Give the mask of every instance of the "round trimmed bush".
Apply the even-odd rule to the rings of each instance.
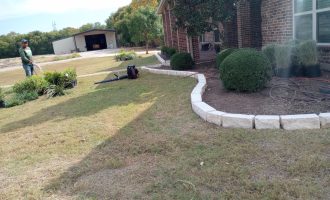
[[[229,49],[222,50],[218,55],[217,53],[216,60],[216,66],[219,70],[220,68],[220,67],[223,61],[230,55],[234,52],[238,50],[236,49],[229,48]]]
[[[194,62],[191,56],[191,54],[187,53],[177,53],[172,56],[170,63],[173,70],[188,70],[193,68],[194,64]]]
[[[265,87],[266,83],[271,79],[271,64],[267,57],[261,52],[251,49],[241,49],[233,53],[225,59],[221,65],[220,72],[220,77],[222,81],[225,88],[229,90],[233,90],[243,92],[254,92],[259,90]]]

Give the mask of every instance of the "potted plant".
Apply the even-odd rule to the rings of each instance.
[[[290,45],[276,45],[275,50],[275,60],[276,64],[275,75],[280,77],[287,78],[292,76],[291,69],[291,60],[292,46]]]
[[[321,70],[320,65],[318,61],[318,56],[317,45],[315,41],[305,41],[300,44],[298,48],[298,54],[299,60],[301,63],[303,67],[304,71],[304,76],[309,77],[320,77],[321,75]]]
[[[304,75],[304,69],[301,63],[300,58],[298,54],[299,45],[298,44],[294,44],[292,45],[291,56],[291,75],[297,77],[303,77]]]

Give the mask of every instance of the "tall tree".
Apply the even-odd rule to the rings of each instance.
[[[141,7],[145,7],[148,6],[154,8],[156,8],[158,5],[160,1],[161,0],[132,0],[131,5],[131,6],[133,9],[137,9]]]
[[[161,29],[159,16],[156,13],[154,8],[148,7],[141,7],[133,13],[130,18],[130,28],[129,30],[132,37],[132,41],[136,43],[140,43],[141,42],[145,43],[146,47],[146,54],[148,54],[150,41],[156,38],[161,34]]]
[[[107,28],[114,28],[116,31],[119,39],[119,43],[123,45],[128,45],[132,44],[132,41],[130,31],[129,32],[130,26],[130,18],[131,14],[133,11],[131,7],[130,6],[126,6],[121,8],[120,8],[114,13],[106,20]]]

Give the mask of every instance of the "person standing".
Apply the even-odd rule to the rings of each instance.
[[[21,46],[19,50],[19,54],[21,58],[24,70],[25,70],[26,77],[29,77],[33,75],[34,73],[34,69],[32,57],[33,55],[28,43],[28,40],[24,39],[21,42]]]

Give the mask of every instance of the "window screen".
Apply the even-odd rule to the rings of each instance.
[[[309,40],[313,39],[313,37],[312,14],[307,14],[309,15],[296,16],[295,19],[295,38],[299,40]]]
[[[330,43],[330,11],[325,12],[319,13],[318,14],[317,18],[318,18],[317,28],[317,32],[318,42],[321,43]]]
[[[313,0],[295,0],[295,13],[299,13],[309,11],[311,11],[313,7]]]
[[[330,0],[317,0],[317,9],[319,9],[330,8]]]

